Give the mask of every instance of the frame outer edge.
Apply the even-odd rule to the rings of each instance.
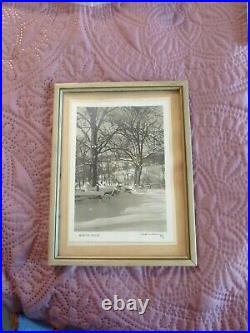
[[[63,89],[67,88],[72,89],[96,88],[114,88],[121,87],[119,88],[128,87],[135,88],[139,86],[146,87],[152,87],[156,86],[161,87],[177,88],[183,87],[185,85],[186,81],[182,80],[178,81],[133,81],[125,82],[127,81],[119,82],[99,82],[77,83],[54,83],[55,89]]]
[[[55,266],[62,266],[66,265],[75,266],[98,266],[121,267],[166,267],[192,267],[196,266],[194,262],[190,259],[179,259],[173,260],[165,259],[163,260],[155,259],[100,259],[93,258],[88,260],[79,258],[79,259],[62,258],[58,257],[51,263]],[[70,265],[69,263],[70,260]]]
[[[60,96],[59,93],[60,89],[59,85],[55,84],[54,89],[54,105],[52,127],[52,132],[51,155],[51,168],[50,191],[50,219],[49,224],[50,222],[49,231],[49,254],[48,252],[49,265],[56,265],[55,250],[55,228],[56,220],[55,222],[56,207],[57,201],[56,203],[57,181],[57,170],[58,166],[57,163],[58,135],[58,125],[59,109],[58,111],[59,105],[59,100]]]
[[[192,155],[191,124],[190,119],[189,102],[188,81],[138,81],[136,82],[104,82],[82,83],[58,83],[54,85],[54,108],[52,130],[51,171],[50,192],[49,250],[48,257],[49,265],[63,266],[66,265],[93,266],[197,266],[197,256],[196,239],[193,182]],[[119,88],[128,87],[135,88],[139,86],[146,87],[164,87],[168,86],[170,90],[175,88],[183,91],[182,92],[184,123],[184,128],[186,163],[187,186],[188,206],[188,217],[189,237],[190,257],[186,259],[182,258],[176,259],[166,259],[162,260],[156,259],[103,259],[95,259],[87,260],[83,258],[67,258],[61,257],[56,253],[57,237],[55,227],[57,227],[57,206],[58,177],[57,172],[60,165],[57,154],[60,147],[59,140],[59,132],[60,128],[59,120],[60,112],[59,108],[61,99],[60,92],[61,88],[63,93],[64,88],[76,89],[93,88],[106,88],[119,87]]]
[[[189,98],[188,81],[183,81],[183,108],[185,127],[184,125],[185,131],[185,140],[186,160],[187,182],[188,206],[188,210],[189,214],[188,218],[189,222],[189,229],[190,251],[190,258],[193,264],[193,266],[197,266],[198,263],[197,258],[197,252],[195,219],[194,192],[193,174],[192,151],[192,142],[191,121],[191,117],[189,105]]]

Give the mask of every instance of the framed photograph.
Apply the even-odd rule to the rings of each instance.
[[[193,188],[190,115],[189,113],[188,86],[186,81],[164,82],[75,83],[55,84],[53,131],[50,215],[49,261],[50,265],[161,266],[197,266],[197,260]]]

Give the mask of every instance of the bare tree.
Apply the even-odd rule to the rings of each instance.
[[[112,159],[112,155],[117,160],[131,163],[134,168],[134,183],[139,186],[140,185],[143,166],[145,162],[151,162],[155,159],[157,154],[163,153],[163,119],[162,112],[159,106],[135,106],[131,107],[113,108],[88,107],[78,111],[77,117],[78,137],[77,135],[78,145],[78,151],[86,157],[84,163],[89,163],[91,167],[91,173],[90,178],[93,187],[98,183],[98,166],[101,162],[100,156],[108,161]],[[107,174],[109,183],[111,178],[111,165],[108,164]]]
[[[110,114],[116,109],[114,108],[87,107],[77,113],[77,126],[81,134],[80,135],[85,139],[84,144],[88,149],[90,153],[91,173],[91,178],[92,186],[96,185],[98,181],[98,160],[100,155],[109,150],[109,146],[114,136],[118,130],[116,125],[112,124],[109,119]]]
[[[82,182],[84,186],[86,175],[86,167],[88,167],[89,169],[90,164],[90,160],[88,152],[88,146],[86,143],[86,138],[84,137],[77,137],[76,140],[76,181],[77,181],[80,188]]]
[[[143,163],[155,154],[163,151],[163,138],[164,134],[163,129],[163,116],[158,106],[146,107],[139,107],[123,107],[119,113],[113,115],[112,121],[116,124],[117,128],[116,133],[115,140],[113,140],[113,146],[111,149],[115,150],[117,157],[121,160],[133,163],[135,171],[134,183],[138,186],[140,185]]]

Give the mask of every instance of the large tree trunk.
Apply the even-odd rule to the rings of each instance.
[[[107,165],[107,171],[108,181],[108,185],[111,185],[111,179],[110,170],[110,166],[108,162]]]
[[[98,157],[96,153],[93,154],[92,163],[92,187],[96,186],[98,181],[98,174],[97,170],[98,162]]]
[[[140,182],[142,171],[142,164],[138,165],[136,165],[135,168],[135,173],[134,184],[136,187],[140,186]]]
[[[84,165],[83,167],[83,172],[82,177],[83,187],[85,183],[85,176]]]
[[[89,110],[90,121],[91,129],[91,183],[92,187],[96,186],[97,185],[98,177],[98,170],[97,172],[98,164],[98,160],[97,143],[97,139],[98,139],[97,135],[98,131],[97,124],[97,109],[91,108],[91,110]]]

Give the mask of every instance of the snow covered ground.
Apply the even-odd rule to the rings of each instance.
[[[166,204],[165,191],[153,189],[143,192],[121,193],[106,200],[100,199],[85,199],[76,202],[75,211],[75,231],[131,231],[162,232],[166,230]]]

